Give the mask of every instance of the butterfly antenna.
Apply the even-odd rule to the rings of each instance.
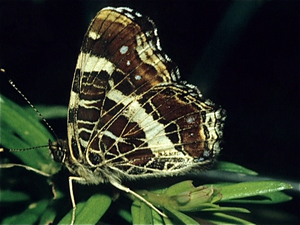
[[[54,130],[42,115],[37,109],[28,99],[24,94],[20,91],[12,80],[12,79],[8,77],[8,80],[10,84],[23,98],[38,115],[42,120],[48,127],[54,135],[56,138],[57,140],[58,138],[58,137],[55,132]],[[8,76],[6,72],[2,67],[0,70],[0,71]],[[41,145],[40,147],[42,147]]]
[[[14,149],[0,148],[0,152],[5,152],[20,151],[24,151],[36,149],[41,148],[47,148],[50,146],[46,145],[42,145],[40,146],[31,147],[27,148],[19,149]]]

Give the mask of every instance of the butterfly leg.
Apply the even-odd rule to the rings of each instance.
[[[143,202],[151,208],[157,212],[157,213],[166,218],[168,218],[167,215],[166,215],[159,210],[151,203],[144,198],[127,187],[124,186],[116,181],[112,180],[110,180],[110,183],[114,186],[120,190],[124,191],[124,192],[132,194],[132,195]]]
[[[70,176],[69,179],[69,188],[71,200],[73,209],[72,216],[71,225],[73,225],[75,221],[76,211],[76,206],[73,190],[73,183],[71,182],[75,181],[81,183],[79,182],[84,182],[85,180],[85,179],[80,177],[76,177]]]

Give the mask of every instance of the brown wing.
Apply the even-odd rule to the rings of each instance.
[[[105,8],[99,12],[92,22],[85,36],[77,64],[73,82],[69,107],[68,124],[69,145],[72,157],[91,166],[106,166],[118,170],[122,173],[136,175],[153,173],[157,174],[163,170],[173,171],[182,170],[183,168],[211,162],[214,157],[219,150],[218,144],[222,134],[221,128],[224,115],[220,109],[216,110],[211,103],[204,102],[197,88],[180,82],[178,69],[165,53],[161,49],[156,27],[151,20],[127,8]]]

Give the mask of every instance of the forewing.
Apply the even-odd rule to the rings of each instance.
[[[165,54],[160,49],[156,28],[152,21],[128,8],[111,8],[107,7],[100,11],[93,20],[89,27],[84,39],[77,63],[73,81],[69,106],[68,123],[68,129],[69,145],[71,150],[71,155],[77,159],[79,158],[84,159],[89,144],[96,144],[98,134],[103,123],[99,119],[108,120],[102,117],[106,115],[106,110],[115,111],[118,109],[110,99],[106,95],[113,89],[121,90],[126,95],[134,95],[142,93],[154,86],[161,83],[169,83],[178,79],[179,74],[177,68]],[[94,148],[99,150],[99,146]]]
[[[215,155],[219,150],[218,144],[222,134],[221,129],[224,116],[221,110],[216,110],[212,103],[204,102],[197,88],[179,82],[179,73],[177,67],[161,49],[155,25],[149,18],[144,17],[128,8],[105,8],[99,12],[92,22],[85,36],[77,64],[72,87],[69,107],[68,124],[69,145],[71,150],[71,156],[91,166],[106,166],[117,170],[126,175],[158,174],[163,171],[175,172],[185,167],[190,167],[194,165],[210,163]]]

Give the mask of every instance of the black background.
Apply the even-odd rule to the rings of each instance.
[[[242,1],[238,2],[228,1],[0,1],[0,64],[14,80],[17,86],[34,104],[59,105],[68,106],[70,88],[77,57],[83,36],[91,20],[99,9],[105,6],[128,6],[153,19],[157,25],[162,47],[167,54],[179,67],[183,79],[198,85],[205,98],[209,98],[226,109],[227,113],[223,150],[220,156],[221,160],[233,162],[255,170],[264,176],[296,182],[295,189],[299,191],[300,112],[299,107],[300,100],[299,85],[300,73],[299,69],[300,35],[299,1]],[[23,100],[7,82],[5,77],[1,76],[1,93],[22,105],[26,105]],[[63,139],[66,135],[66,121],[54,125],[54,129]],[[288,207],[295,213],[299,207],[298,194]],[[233,20],[225,20],[227,14],[232,15]],[[237,30],[229,30],[234,25],[238,26]]]

